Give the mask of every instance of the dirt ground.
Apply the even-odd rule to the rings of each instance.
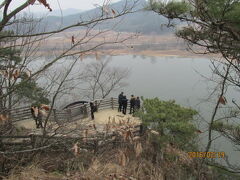
[[[119,120],[122,120],[127,121],[129,119],[134,123],[140,123],[140,120],[136,117],[131,116],[133,115],[127,114],[125,115],[120,112],[117,112],[117,110],[108,109],[104,110],[100,110],[99,112],[95,113],[94,114],[95,118],[93,122],[96,124],[107,124],[109,122],[109,118],[111,122],[115,120],[116,123],[119,123]]]
[[[125,115],[120,112],[117,112],[117,110],[107,109],[103,110],[99,110],[101,111],[94,113],[95,119],[93,120],[89,117],[84,119],[80,119],[76,121],[72,122],[67,122],[62,125],[61,125],[66,131],[73,130],[81,129],[84,127],[88,127],[93,125],[94,124],[101,132],[102,127],[104,127],[104,125],[109,123],[114,124],[114,123],[119,124],[120,120],[122,122],[130,122],[133,124],[140,124],[140,120],[136,117],[131,116],[133,115],[127,114]],[[32,133],[41,133],[41,129],[36,129],[35,121],[32,119],[28,119],[30,120],[19,121],[21,122],[16,122],[16,126],[19,127],[32,130]],[[54,122],[50,122],[48,125],[49,133],[53,130],[53,131],[58,128],[59,130],[59,125]],[[64,131],[63,128],[62,131]]]

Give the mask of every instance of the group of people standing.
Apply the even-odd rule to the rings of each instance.
[[[118,112],[123,112],[121,113],[126,114],[127,107],[128,103],[128,99],[127,98],[124,94],[125,93],[121,92],[118,97],[118,101],[119,105]],[[135,95],[131,95],[130,102],[130,110],[129,114],[131,114],[135,112],[135,111],[140,109],[140,98],[138,97],[133,96]]]
[[[44,117],[47,117],[50,110],[50,107],[48,105],[42,104],[41,105],[35,106],[31,106],[31,112],[32,116],[35,121],[36,125],[36,128],[43,128],[43,122],[42,122]]]

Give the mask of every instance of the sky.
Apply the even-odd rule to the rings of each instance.
[[[102,5],[104,1],[104,0],[47,0],[47,1],[50,5],[50,6],[53,10],[64,9],[74,8],[75,9],[86,10],[91,9],[96,7],[93,5],[97,4]],[[42,5],[41,6],[38,2],[33,5],[34,6],[30,5],[27,9],[27,11],[34,12],[45,12],[49,11]],[[13,9],[17,7],[27,0],[13,0],[13,3],[10,9]],[[111,0],[112,3],[119,1],[120,0]],[[0,3],[4,2],[2,1],[4,0],[0,0]],[[105,0],[106,1],[108,0]]]

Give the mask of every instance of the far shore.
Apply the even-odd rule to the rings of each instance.
[[[116,37],[116,32],[108,32],[108,34],[97,37],[93,39],[88,43],[84,44],[86,49],[92,49],[92,50],[83,54],[78,54],[77,49],[73,49],[70,53],[75,53],[81,56],[81,60],[82,59],[87,56],[91,56],[96,55],[96,59],[98,59],[97,55],[98,56],[105,55],[110,55],[114,56],[121,55],[137,55],[141,56],[164,57],[170,57],[201,58],[199,57],[208,58],[212,58],[217,56],[210,54],[212,55],[197,54],[187,50],[187,47],[183,40],[177,39],[173,34],[163,35],[143,35],[133,38],[133,33],[122,33],[118,38],[128,39],[124,43],[114,44],[107,44],[97,48],[97,49],[91,47],[96,46],[103,41],[112,41],[112,37]],[[50,56],[51,52],[54,55],[61,54],[66,47],[71,47],[71,40],[72,39],[68,38],[77,33],[73,31],[74,32],[69,32],[64,34],[60,34],[56,38],[55,36],[48,39],[45,43],[42,50],[41,47],[36,55],[43,56]],[[199,48],[194,50],[205,52]],[[76,39],[82,37],[76,35]]]
[[[102,50],[90,51],[83,54],[85,55],[80,55],[81,59],[84,59],[86,57],[93,56],[97,59],[98,59],[102,56],[110,55],[110,56],[129,55],[143,56],[156,57],[168,57],[187,58],[206,58],[210,59],[218,56],[216,55],[207,55],[195,54],[186,50],[177,50],[179,49],[171,50],[144,50],[140,51],[140,50],[117,49],[111,50],[113,49],[109,49],[107,50]],[[39,51],[38,54],[40,56],[45,56],[43,55],[49,56],[48,52],[44,51]],[[54,51],[54,54],[61,54],[61,52],[59,51]],[[71,53],[76,53],[77,55],[77,51],[71,51]]]
[[[206,55],[195,54],[185,50],[186,51],[174,50],[162,50],[164,51],[157,50],[153,50],[135,51],[119,50],[115,50],[113,51],[106,51],[102,54],[117,55],[135,55],[144,56],[161,57],[174,57],[197,58],[202,57],[206,58],[210,58],[214,56]]]

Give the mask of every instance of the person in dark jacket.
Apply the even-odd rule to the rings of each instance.
[[[94,119],[94,112],[96,112],[96,108],[93,102],[90,102],[90,103],[91,117],[93,121]]]
[[[122,101],[123,97],[123,93],[122,91],[120,95],[119,93],[118,100],[119,107],[118,108],[118,112],[122,112]]]
[[[38,113],[38,108],[36,106],[32,106],[31,109],[31,113],[34,120],[35,120],[36,128],[39,128],[38,121],[38,117],[37,119]]]
[[[31,111],[34,121],[35,119],[36,127],[37,128],[43,128],[42,120],[43,116],[41,112],[39,111],[41,111],[40,107],[34,106],[31,107]]]
[[[43,114],[39,111],[37,119],[38,119],[38,128],[43,128]],[[40,108],[39,107],[39,109],[40,109]]]
[[[138,96],[135,101],[135,104],[136,110],[139,110],[141,105],[140,98]]]
[[[134,95],[131,95],[130,104],[130,113],[128,114],[130,114],[134,113],[135,109],[135,99]]]
[[[127,115],[126,114],[127,104],[128,100],[125,95],[124,97],[123,95],[122,103],[123,111],[122,109],[123,114]]]

